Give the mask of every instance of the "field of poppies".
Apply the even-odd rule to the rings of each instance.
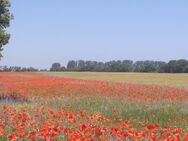
[[[150,85],[142,84],[133,84],[118,82],[108,82],[92,80],[86,80],[49,76],[39,73],[30,73],[0,72],[0,140],[5,141],[90,141],[173,141],[188,141],[188,93],[187,89],[167,86]]]

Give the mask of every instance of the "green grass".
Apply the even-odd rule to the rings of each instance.
[[[149,123],[158,124],[163,128],[168,127],[181,127],[186,134],[188,126],[188,119],[187,121],[188,113],[188,105],[187,101],[183,103],[179,103],[171,101],[154,101],[151,103],[145,103],[145,101],[139,103],[138,101],[132,101],[124,97],[116,97],[100,96],[100,94],[95,96],[91,96],[90,93],[98,93],[93,89],[80,90],[74,89],[72,90],[62,86],[59,90],[55,91],[48,91],[48,89],[44,89],[35,91],[29,95],[39,95],[42,93],[51,94],[51,97],[38,98],[33,101],[27,101],[21,102],[17,101],[13,102],[5,99],[0,101],[0,105],[5,105],[9,107],[14,107],[18,110],[25,109],[30,112],[27,114],[34,115],[35,113],[35,109],[43,105],[51,108],[55,110],[63,108],[67,111],[79,113],[84,110],[88,112],[90,116],[91,115],[101,112],[105,117],[109,117],[110,119],[114,119],[114,112],[117,117],[123,120],[127,120],[136,128],[140,129],[145,128],[139,124],[139,122],[148,121]],[[98,80],[118,82],[138,83],[145,84],[168,85],[168,86],[183,87],[188,88],[188,74],[169,74],[147,73],[106,73],[84,72],[50,72],[48,73],[44,73],[45,75],[61,77],[77,78],[81,79]],[[63,97],[53,97],[53,93],[56,93],[57,91],[61,93]],[[27,77],[27,74],[14,74],[20,77]],[[112,124],[116,125],[121,121],[116,119]],[[155,93],[151,94],[157,97],[160,96],[160,93]],[[69,96],[63,96],[63,94],[69,94]],[[77,96],[81,94],[86,96]],[[0,140],[6,140],[4,139],[0,138]],[[0,107],[0,113],[2,110]],[[79,115],[77,118],[80,119]],[[59,140],[64,140],[60,138]]]
[[[142,121],[146,120],[152,123],[159,123],[162,127],[171,126],[178,126],[183,128],[187,128],[186,124],[182,120],[188,118],[188,104],[184,103],[180,104],[175,104],[171,103],[171,104],[163,102],[155,103],[146,106],[135,102],[133,103],[124,99],[104,98],[94,98],[89,97],[85,98],[76,98],[76,100],[71,102],[69,100],[65,102],[58,102],[61,103],[72,103],[70,109],[71,110],[78,110],[85,109],[91,113],[98,112],[102,112],[105,116],[113,118],[114,113],[112,112],[116,111],[119,117],[121,117],[126,120],[134,119],[138,121]],[[126,73],[96,72],[48,72],[47,75],[52,76],[71,78],[85,79],[90,80],[98,80],[114,82],[123,82],[140,84],[159,85],[164,86],[181,87],[188,89],[188,74],[178,74],[156,73]],[[151,117],[152,114],[155,117]]]
[[[165,103],[161,102],[157,103],[153,103],[147,106],[142,104],[136,103],[131,103],[125,99],[114,98],[110,98],[88,97],[64,97],[63,99],[55,100],[47,99],[45,100],[45,104],[55,109],[58,109],[64,106],[67,111],[76,111],[74,112],[85,110],[90,114],[98,113],[99,112],[103,113],[103,115],[112,119],[114,118],[114,113],[115,111],[118,117],[123,119],[124,120],[134,121],[135,125],[139,127],[137,123],[137,122],[142,121],[148,121],[151,123],[157,123],[161,125],[163,127],[171,126],[175,126],[182,127],[183,129],[187,128],[187,123],[186,125],[184,121],[182,123],[183,119],[187,119],[188,115],[188,111],[184,110],[188,108],[188,104],[185,103],[181,105],[177,105],[173,103]]]
[[[75,78],[93,80],[99,80],[106,81],[119,82],[136,83],[158,85],[168,86],[181,87],[188,89],[188,74],[176,74],[158,73],[123,73],[99,72],[48,72],[44,74],[46,74],[50,76],[57,76],[62,77]]]
[[[38,107],[39,107],[40,103],[42,103],[47,106],[57,110],[58,109],[62,108],[62,107],[66,109],[66,111],[72,111],[76,112],[80,111],[85,110],[91,115],[95,113],[101,112],[105,117],[109,117],[110,119],[114,119],[114,112],[116,113],[118,118],[122,118],[123,120],[127,120],[132,121],[132,124],[136,127],[140,128],[142,126],[139,126],[138,122],[141,121],[148,121],[153,124],[158,123],[161,127],[176,126],[184,129],[188,128],[187,123],[183,122],[184,119],[187,119],[188,115],[188,111],[185,109],[188,109],[188,104],[184,103],[180,105],[179,105],[172,103],[162,103],[164,102],[153,103],[146,105],[139,103],[135,103],[128,101],[126,99],[112,98],[106,97],[99,98],[101,97],[63,97],[65,98],[55,99],[47,98],[43,99],[39,99],[37,100],[33,103],[25,103],[0,102],[3,105],[16,107],[17,110],[24,108],[29,109],[34,109]]]

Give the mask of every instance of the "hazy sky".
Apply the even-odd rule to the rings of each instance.
[[[0,65],[25,66],[31,66],[41,68],[49,68],[53,62],[59,62],[65,66],[68,60],[76,59],[104,61],[123,59],[142,60],[162,60],[167,61],[171,59],[179,59],[181,58],[188,59],[188,0],[11,0],[12,6],[12,12],[15,18],[13,21],[9,31],[12,35],[11,41],[5,48],[3,52],[4,58],[0,61]]]

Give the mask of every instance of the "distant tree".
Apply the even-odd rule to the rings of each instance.
[[[97,72],[101,72],[105,71],[105,64],[102,62],[98,62],[96,66],[97,67],[95,67]]]
[[[24,67],[20,70],[23,72],[27,72],[27,68],[25,67]]]
[[[78,60],[79,61],[73,60],[69,61],[67,65],[67,69],[66,67],[61,67],[60,71],[85,71],[104,72],[150,72],[169,73],[183,73],[188,72],[188,61],[184,59],[179,59],[181,60],[171,60],[167,63],[162,61],[152,61],[148,60],[144,61],[136,61],[135,63],[131,60],[120,60],[114,61],[116,60],[105,62],[90,61]],[[59,71],[59,69],[55,69],[53,70],[54,67],[52,67],[51,70],[56,71]],[[58,67],[59,68],[60,68],[59,64]]]
[[[176,61],[176,66],[178,70],[176,70],[180,73],[183,73],[186,69],[187,64],[188,66],[188,61],[184,59],[181,59]]]
[[[134,64],[134,71],[137,72],[143,72],[144,65],[144,61],[136,61]]]
[[[95,61],[86,61],[85,64],[85,70],[88,71],[96,71],[97,62]]]
[[[186,73],[188,73],[188,63],[184,68],[183,72]]]
[[[166,62],[160,61],[155,61],[155,66],[156,72],[164,73],[165,71],[165,66],[168,64]]]
[[[59,63],[53,63],[51,69],[50,67],[50,71],[60,71],[61,69],[61,64]]]
[[[66,71],[66,67],[64,66],[62,66],[61,69],[61,71]]]
[[[123,60],[121,63],[121,71],[124,72],[129,72],[133,71],[133,61],[131,60]]]
[[[51,69],[50,67],[50,71],[61,71],[61,64],[59,63],[53,63]]]
[[[29,68],[25,67],[21,68],[22,67],[14,66],[9,66],[11,67],[5,66],[0,66],[0,71],[3,72],[34,72],[38,71],[38,69],[31,67],[27,67]]]
[[[78,62],[77,60],[77,65],[78,69],[76,70],[81,71],[85,71],[86,70],[85,65],[86,65],[85,62],[86,61],[80,60]],[[70,65],[70,64],[69,63],[69,65]]]
[[[25,71],[30,72],[37,72],[39,70],[32,67],[30,67],[25,69],[27,70]]]
[[[2,66],[0,66],[0,72],[4,71],[3,70]]]
[[[154,61],[144,61],[143,68],[143,70],[141,71],[146,72],[156,72],[155,63]]]
[[[104,71],[109,72],[111,71],[111,62],[105,62],[104,65]]]
[[[4,65],[3,70],[5,72],[9,71],[9,69],[6,65],[5,67]]]
[[[165,62],[159,61],[151,61],[147,60],[145,61],[138,61],[134,63],[134,71],[137,72],[164,72],[164,67],[166,64]]]
[[[40,69],[40,72],[48,72],[48,69]]]
[[[68,62],[67,66],[67,70],[70,71],[76,71],[77,69],[77,61],[72,60]]]
[[[19,72],[21,71],[21,67],[16,67],[18,66],[14,67],[14,71]]]
[[[113,60],[115,61],[110,61],[109,63],[109,67],[110,71],[115,72],[117,72],[121,70],[121,61],[117,60],[119,61],[117,61]]]
[[[186,71],[186,66],[188,65],[188,61],[183,59],[179,59],[181,60],[170,60],[167,65],[166,68],[166,72],[173,73],[181,73]]]
[[[6,33],[6,28],[10,26],[10,21],[12,18],[12,16],[9,9],[10,8],[10,4],[9,0],[0,0],[0,57],[1,59],[2,55],[1,51],[3,50],[3,46],[7,44],[9,40],[10,36],[10,34]]]

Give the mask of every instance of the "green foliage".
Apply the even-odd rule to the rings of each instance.
[[[60,63],[56,62],[57,63],[53,63],[50,69],[50,71],[58,72],[62,71],[66,71],[66,67],[62,66],[61,65]]]
[[[117,116],[123,118],[123,120],[131,120],[133,119],[137,121],[137,122],[142,121],[148,121],[151,123],[158,123],[163,127],[175,125],[184,128],[186,128],[186,124],[182,122],[181,123],[181,119],[185,119],[188,115],[188,113],[183,109],[186,109],[188,105],[186,104],[177,105],[172,103],[167,103],[163,101],[154,103],[147,105],[147,106],[141,103],[131,103],[131,102],[124,99],[105,97],[99,97],[101,98],[93,97],[74,97],[74,99],[66,97],[65,98],[58,100],[54,101],[50,100],[46,100],[46,104],[49,105],[55,109],[57,109],[62,106],[67,108],[66,109],[69,111],[81,111],[84,109],[90,114],[96,113],[99,112],[103,113],[104,116],[113,119],[114,117],[114,112],[116,112]]]
[[[0,66],[0,72],[33,72],[40,71],[38,69],[31,67],[25,67],[13,66],[7,67],[9,66]]]
[[[138,61],[134,62],[131,60],[120,60],[114,61],[116,60],[105,62],[90,61],[78,60],[79,61],[73,60],[69,61],[67,65],[67,71],[83,71],[102,72],[150,72],[169,73],[187,73],[188,71],[188,60],[182,59],[178,60],[171,60],[167,63],[162,61],[153,61],[149,60],[143,61]]]
[[[0,0],[0,57],[1,59],[2,55],[1,53],[3,49],[3,46],[7,44],[10,38],[10,34],[6,33],[6,28],[10,26],[10,21],[13,17],[10,12],[9,7],[10,9],[10,4],[9,0]]]

